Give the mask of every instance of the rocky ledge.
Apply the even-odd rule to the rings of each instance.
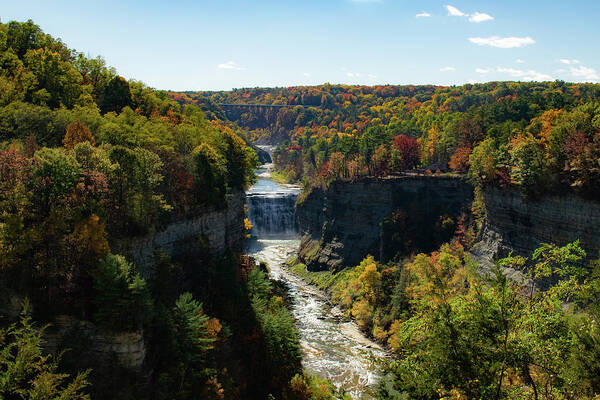
[[[487,217],[472,253],[479,258],[488,260],[504,257],[511,253],[528,257],[542,243],[552,243],[563,246],[578,239],[586,251],[589,259],[598,258],[600,246],[600,202],[584,199],[574,194],[545,196],[539,199],[525,199],[519,191],[512,189],[487,188],[484,192],[484,199]]]
[[[380,179],[368,178],[355,182],[332,182],[327,189],[313,189],[297,206],[297,216],[302,239],[298,258],[311,270],[337,270],[346,266],[357,265],[368,253],[384,261],[393,254],[389,247],[406,245],[403,251],[418,252],[432,251],[449,238],[445,229],[453,233],[455,225],[463,213],[468,213],[473,199],[473,187],[460,178],[453,176],[405,175]]]

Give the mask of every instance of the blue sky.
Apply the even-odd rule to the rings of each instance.
[[[547,0],[453,0],[445,1],[423,0],[321,0],[287,1],[264,0],[78,1],[0,0],[1,21],[33,19],[44,31],[62,39],[70,46],[93,56],[101,55],[125,77],[140,80],[155,88],[179,90],[217,90],[243,87],[309,85],[325,83],[370,84],[458,84],[496,80],[555,80],[600,82],[600,0],[551,1]]]

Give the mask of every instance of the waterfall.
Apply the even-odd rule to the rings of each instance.
[[[253,226],[252,233],[255,237],[266,237],[276,235],[279,237],[295,237],[298,233],[298,227],[296,219],[295,204],[298,194],[293,192],[276,192],[262,193],[252,192],[247,194],[248,217]]]
[[[295,208],[295,204],[300,191],[297,186],[278,184],[271,180],[271,171],[274,165],[269,163],[261,166],[257,172],[258,178],[258,182],[247,191],[247,195],[248,217],[253,226],[251,234],[255,237],[262,238],[276,237],[289,239],[298,237],[298,227]],[[272,150],[272,146],[258,146],[271,154]]]

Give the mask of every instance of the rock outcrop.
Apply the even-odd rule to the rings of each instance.
[[[161,249],[173,257],[178,257],[195,251],[205,246],[214,254],[220,254],[227,250],[242,251],[245,235],[244,221],[245,215],[244,208],[245,196],[242,191],[229,196],[227,207],[222,209],[209,209],[194,217],[170,223],[161,230],[144,236],[128,239],[111,245],[113,252],[128,255],[136,264],[143,274],[147,272],[153,261],[153,257],[156,250]]]
[[[574,194],[555,195],[545,196],[539,199],[525,199],[518,190],[502,188],[489,188],[484,191],[484,199],[487,217],[472,253],[479,258],[488,260],[505,257],[512,251],[516,255],[528,256],[543,243],[553,243],[561,246],[577,240],[586,251],[589,258],[597,258],[600,247],[600,203],[584,199]]]
[[[355,182],[333,182],[326,190],[314,189],[297,206],[297,213],[300,232],[303,236],[298,257],[311,270],[329,269],[336,270],[343,267],[356,265],[369,253],[385,261],[385,249],[391,239],[383,234],[384,221],[392,219],[396,222],[395,229],[402,230],[389,236],[401,235],[402,242],[410,243],[414,251],[430,251],[435,249],[448,238],[440,230],[440,222],[446,220],[455,224],[463,213],[469,212],[473,197],[473,187],[460,178],[448,176],[405,175],[382,179],[368,178]]]
[[[129,332],[110,332],[98,329],[94,324],[86,321],[79,321],[71,316],[65,315],[56,316],[54,321],[44,332],[44,350],[48,353],[58,353],[63,347],[64,338],[74,333],[86,343],[85,354],[78,354],[92,360],[96,363],[99,361],[107,365],[114,361],[121,367],[140,373],[146,356],[146,351],[143,332],[141,330]]]

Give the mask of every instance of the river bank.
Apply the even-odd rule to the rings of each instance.
[[[380,373],[377,360],[386,358],[387,354],[380,346],[363,335],[358,326],[353,322],[347,319],[339,308],[332,305],[327,294],[295,275],[286,265],[286,260],[296,255],[300,243],[298,231],[293,219],[289,219],[290,211],[289,196],[298,194],[299,190],[293,187],[277,184],[270,179],[270,165],[265,165],[259,172],[259,181],[246,194],[255,201],[248,201],[249,217],[253,225],[253,238],[247,241],[245,253],[268,265],[271,278],[286,283],[291,301],[291,308],[300,337],[303,357],[302,366],[307,372],[329,380],[356,399],[372,398],[369,394],[376,386],[380,378]]]

